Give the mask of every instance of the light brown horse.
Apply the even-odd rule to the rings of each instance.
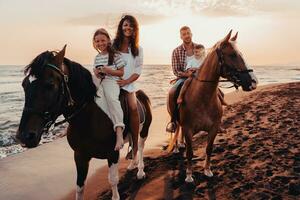
[[[218,85],[220,77],[223,77],[231,82],[236,86],[241,86],[244,91],[250,91],[256,89],[257,80],[253,73],[253,70],[249,70],[241,54],[238,50],[236,44],[237,34],[231,38],[231,30],[228,35],[222,40],[213,46],[197,73],[193,76],[189,78],[185,84],[190,84],[184,88],[187,88],[183,95],[183,102],[179,108],[179,117],[177,129],[181,128],[182,132],[184,135],[186,143],[187,166],[185,182],[193,182],[192,173],[192,159],[193,155],[192,142],[192,136],[200,131],[207,131],[208,133],[206,152],[206,158],[204,168],[204,174],[210,177],[214,175],[213,174],[210,169],[210,161],[214,140],[219,129],[223,112],[221,101],[218,97]],[[178,135],[178,130],[176,130],[176,135]],[[173,146],[174,142],[170,144]]]
[[[31,148],[38,146],[42,135],[56,120],[59,115],[63,114],[69,123],[67,130],[67,137],[69,144],[74,151],[74,158],[77,170],[77,182],[76,199],[83,199],[84,185],[88,171],[89,162],[92,158],[107,159],[109,168],[108,180],[112,188],[112,199],[120,199],[117,186],[119,180],[118,171],[119,151],[114,151],[116,139],[116,135],[113,129],[112,121],[94,101],[96,94],[96,88],[92,80],[91,73],[79,64],[64,57],[65,53],[65,47],[58,53],[46,51],[37,56],[25,70],[28,74],[24,79],[22,85],[25,92],[25,104],[17,135],[17,137],[24,146]],[[145,119],[139,135],[138,148],[138,166],[137,178],[140,179],[145,176],[143,157],[143,151],[144,145],[152,119],[150,103],[149,99],[143,91],[137,91],[138,104],[145,113]],[[126,130],[130,131],[130,127],[127,126]],[[136,144],[133,148],[137,148]]]

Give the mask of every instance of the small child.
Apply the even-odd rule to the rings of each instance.
[[[123,120],[123,113],[119,99],[120,88],[117,82],[124,73],[124,68],[125,64],[121,57],[120,53],[116,52],[111,46],[111,40],[108,33],[105,29],[101,28],[94,33],[93,42],[94,47],[99,53],[95,58],[93,71],[98,79],[101,79],[100,85],[99,87],[102,87],[103,94],[100,99],[106,100],[110,117],[112,120],[115,132],[116,132],[116,144],[114,150],[119,151],[123,146],[123,131],[125,127]]]
[[[196,70],[200,68],[205,58],[205,49],[203,45],[199,44],[197,45],[195,45],[193,50],[194,52],[194,57],[190,60],[188,62],[186,66],[186,71],[196,72]],[[189,85],[192,79],[190,76],[184,83],[180,91],[180,93],[177,99],[177,103],[180,104],[182,103],[183,99],[182,99],[185,92],[185,91]]]
[[[200,68],[204,60],[205,56],[205,49],[203,45],[199,44],[197,45],[195,45],[193,50],[194,54],[194,57],[190,60],[188,62],[186,66],[186,71],[189,70],[195,71]]]

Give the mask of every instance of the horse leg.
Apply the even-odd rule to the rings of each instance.
[[[174,134],[174,139],[176,140],[175,143],[173,151],[173,153],[177,154],[175,153],[179,153],[179,149],[178,138],[180,131],[180,127],[178,123],[177,126],[176,130]]]
[[[181,131],[179,133],[179,140],[178,145],[179,149],[184,149],[185,148],[184,137],[182,130],[181,128]]]
[[[207,144],[206,149],[206,156],[204,168],[204,174],[209,177],[212,177],[213,175],[213,174],[210,168],[210,163],[211,155],[213,147],[213,145],[215,138],[217,134],[218,126],[213,128],[208,132]]]
[[[177,139],[174,146],[174,148],[173,153],[176,154],[180,153],[179,152],[179,144]]]
[[[192,175],[192,159],[193,155],[192,142],[192,131],[183,127],[182,130],[185,137],[186,145],[186,150],[187,162],[186,177],[185,182],[186,182],[190,183],[194,181]]]
[[[76,200],[83,200],[84,194],[84,186],[88,171],[89,163],[89,162],[91,158],[83,155],[75,151],[74,154],[74,159],[76,164],[77,174],[77,183],[76,196]]]
[[[130,162],[130,163],[127,168],[128,170],[132,170],[136,168],[138,164],[138,158],[137,154],[138,148],[138,135],[136,135],[132,133],[132,159]]]
[[[119,200],[120,198],[118,190],[119,177],[118,168],[118,161],[114,162],[110,160],[108,160],[109,171],[108,176],[108,180],[111,186],[112,190],[112,200]]]
[[[141,130],[138,142],[138,155],[139,159],[138,168],[137,178],[140,179],[144,178],[145,176],[144,168],[143,153],[146,139],[147,139],[149,131],[150,126],[152,121],[152,117],[151,108],[149,102],[142,101],[144,102],[142,102],[144,105],[146,110],[145,115],[145,121],[142,130]]]
[[[147,138],[148,137],[142,138],[144,137],[139,137],[138,144],[138,167],[137,178],[139,179],[143,179],[145,176],[144,168],[143,153],[145,142]]]
[[[178,134],[179,132],[177,127],[175,133],[170,133],[170,138],[167,150],[166,150],[169,154],[172,150],[174,154],[175,152],[176,154],[176,150],[175,150],[177,147]]]

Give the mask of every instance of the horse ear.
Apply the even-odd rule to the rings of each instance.
[[[235,33],[237,34],[233,35],[235,36],[230,39],[232,41],[236,41],[238,34],[238,32]]]
[[[54,58],[54,61],[57,66],[61,66],[63,62],[65,54],[66,46],[68,45],[64,45],[63,49],[60,51],[58,53]]]
[[[232,30],[232,28],[230,31],[225,37],[222,41],[222,44],[224,42],[228,42],[231,36]]]

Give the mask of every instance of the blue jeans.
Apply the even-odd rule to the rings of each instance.
[[[177,89],[179,85],[183,84],[183,82],[188,78],[182,78],[178,79],[174,85],[172,87],[176,89]]]

